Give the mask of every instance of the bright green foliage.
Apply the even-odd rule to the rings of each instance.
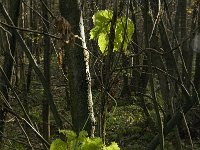
[[[80,145],[81,148],[79,149],[84,150],[100,150],[102,148],[103,144],[101,138],[87,138],[89,137],[85,138],[81,146]]]
[[[112,15],[112,11],[108,10],[101,10],[103,11],[99,11],[93,15],[92,20],[93,18],[94,27],[90,32],[90,39],[98,39],[98,44],[102,53],[106,54],[108,44],[109,40],[110,27],[113,14]],[[114,50],[114,51],[118,51],[121,46],[124,37],[123,49],[126,50],[127,47],[129,42],[130,42],[132,35],[134,31],[134,26],[133,22],[129,19],[126,19],[125,17],[121,17],[117,19],[117,21],[115,31]],[[126,29],[125,31],[125,27],[127,27]]]
[[[110,146],[106,147],[103,147],[103,150],[120,150],[120,149],[117,144],[118,143],[112,142]]]
[[[118,143],[112,142],[112,144],[111,145],[107,147],[103,144],[102,139],[97,137],[95,138],[91,138],[87,137],[88,135],[86,131],[81,131],[79,134],[79,136],[76,135],[76,133],[70,130],[61,130],[59,131],[65,135],[66,135],[67,139],[68,139],[67,142],[65,142],[59,139],[54,140],[51,145],[50,150],[120,150],[120,149],[117,144]]]
[[[59,132],[65,135],[68,139],[68,141],[71,141],[76,139],[77,137],[76,133],[71,130],[59,130]]]
[[[112,17],[113,16],[112,11],[106,10],[102,10],[104,11],[99,11],[93,15],[92,20],[93,18],[94,27],[95,28],[91,29],[90,34],[90,39],[94,39],[98,38],[98,44],[102,53],[104,53],[108,44],[108,34],[110,29],[110,25]]]
[[[61,139],[57,139],[53,141],[50,147],[50,150],[66,150],[67,148],[67,143],[61,140]]]

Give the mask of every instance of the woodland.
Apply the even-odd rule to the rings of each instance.
[[[0,0],[0,150],[121,150],[200,150],[200,110],[199,106],[200,82],[200,0]]]

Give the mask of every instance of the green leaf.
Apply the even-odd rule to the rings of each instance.
[[[98,38],[99,34],[101,31],[101,29],[97,26],[95,27],[94,28],[90,30],[90,40],[93,39]]]
[[[90,39],[98,39],[98,44],[102,53],[105,54],[108,46],[109,35],[110,31],[110,26],[113,14],[112,15],[112,11],[108,10],[101,10],[103,11],[99,11],[93,15],[92,19],[93,19],[94,26],[95,27],[90,30]],[[118,51],[121,46],[124,37],[125,37],[124,41],[123,46],[123,50],[126,50],[129,42],[131,41],[132,34],[134,33],[134,26],[133,22],[129,19],[124,18],[126,17],[122,17],[117,19],[116,27],[115,32],[114,47],[114,51]],[[125,30],[126,25],[127,23],[127,27]],[[125,33],[125,36],[124,35]]]
[[[115,33],[115,45],[114,50],[116,50],[116,51],[120,48],[123,41],[124,36],[125,37],[123,45],[123,49],[126,50],[129,42],[131,41],[132,35],[134,32],[134,26],[133,22],[129,19],[124,18],[126,17],[122,17],[117,20],[117,21]],[[127,27],[126,29],[125,31],[125,27]],[[126,24],[127,22],[127,26]]]
[[[75,139],[72,141],[68,142],[68,144],[69,150],[79,150],[80,148],[80,143],[81,145],[80,141],[77,140],[79,139]]]
[[[92,17],[94,25],[98,26],[102,26],[104,23],[104,25],[110,22],[112,18],[112,11],[108,10],[103,10],[99,11],[92,16],[94,17]]]
[[[69,130],[65,131],[67,132],[67,138],[69,141],[73,140],[77,138],[77,134],[73,131]]]
[[[107,34],[105,33],[101,33],[99,36],[98,40],[98,44],[102,53],[105,53],[108,45],[108,41],[109,39]]]
[[[101,150],[102,146],[103,146],[103,142],[102,142],[101,138],[86,138],[84,142],[82,143],[81,150]]]
[[[126,42],[130,42],[130,41],[135,30],[133,22],[129,19],[127,21],[127,27],[128,41]]]
[[[61,139],[57,139],[53,141],[50,147],[50,150],[68,150],[66,149],[73,150],[108,150],[121,150],[115,142],[112,142],[110,146],[107,147],[103,145],[102,139],[98,137],[92,138],[87,137],[88,135],[89,134],[85,131],[84,130],[80,132],[78,138],[76,134],[76,133],[70,130],[59,130],[59,132],[64,134],[67,135],[68,139],[67,142],[62,141]]]
[[[61,133],[65,135],[69,141],[73,140],[77,138],[77,135],[74,131],[70,130],[59,130],[59,133]]]
[[[57,139],[53,141],[50,147],[50,150],[66,150],[67,148],[67,143],[61,140],[61,139]]]
[[[78,140],[82,142],[86,139],[88,135],[87,131],[83,130],[79,133],[79,135]]]
[[[118,143],[112,142],[110,146],[106,147],[103,147],[103,150],[120,150],[120,149],[117,144]]]
[[[91,28],[90,35],[90,39],[95,39],[99,37],[99,34],[103,33],[105,33],[103,34],[108,33],[110,26],[110,22],[112,18],[112,11],[108,10],[103,10],[105,11],[99,11],[93,15],[93,22],[95,26],[92,30]]]

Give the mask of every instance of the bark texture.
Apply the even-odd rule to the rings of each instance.
[[[76,133],[78,133],[82,130],[86,130],[89,134],[89,135],[93,135],[95,119],[94,120],[93,106],[91,88],[91,82],[89,68],[89,55],[87,51],[83,48],[86,48],[84,28],[80,0],[60,0],[60,10],[61,14],[64,18],[68,20],[72,27],[72,32],[76,35],[77,35],[81,36],[82,40],[76,39],[74,45],[66,45],[65,47],[65,51],[67,51],[67,60],[69,85],[69,89],[71,104],[71,112],[72,118],[73,128]]]

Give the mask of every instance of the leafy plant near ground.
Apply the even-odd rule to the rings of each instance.
[[[98,39],[98,44],[102,53],[105,54],[106,54],[107,46],[108,46],[109,36],[110,27],[113,14],[112,11],[108,10],[102,10],[95,13],[92,18],[93,19],[94,27],[91,29],[90,34],[90,39]],[[129,42],[130,42],[132,35],[134,31],[134,26],[133,22],[129,19],[124,17],[121,17],[117,19],[115,31],[114,50],[116,51],[120,48],[123,41],[124,39],[123,48],[125,51],[127,47]],[[124,35],[125,33],[125,37]]]
[[[80,132],[78,136],[77,135],[76,133],[70,130],[60,130],[60,133],[63,133],[67,138],[67,142],[60,140],[62,139],[57,139],[53,141],[51,145],[50,150],[120,150],[120,149],[117,144],[118,143],[113,142],[108,146],[104,145],[101,138],[97,137],[93,138],[89,138],[87,132],[83,130],[83,131]]]

